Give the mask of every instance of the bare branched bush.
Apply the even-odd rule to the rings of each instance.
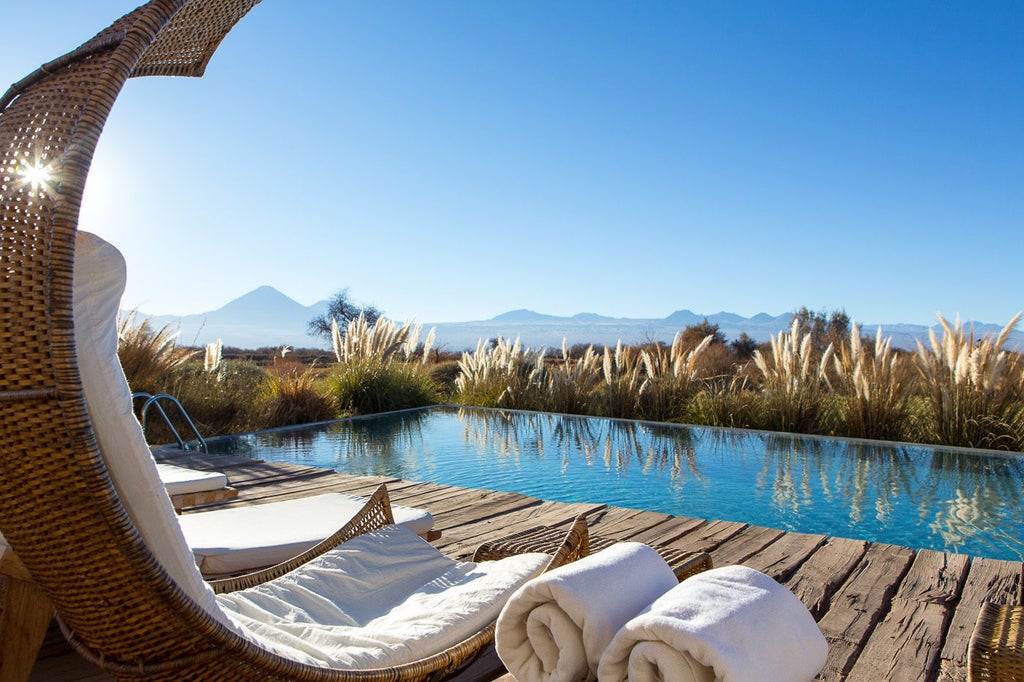
[[[1022,317],[1018,312],[996,337],[986,334],[976,340],[973,328],[966,331],[958,316],[952,326],[942,315],[938,318],[943,330],[941,339],[929,329],[929,346],[917,341],[916,365],[923,381],[931,418],[932,437],[941,444],[988,448],[1019,450],[1024,446],[1024,434],[1021,430],[1023,389],[1020,356],[1006,349],[1005,344]]]

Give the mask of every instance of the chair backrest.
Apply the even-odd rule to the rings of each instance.
[[[133,414],[131,392],[118,358],[117,316],[126,281],[126,263],[117,249],[95,235],[80,230],[77,234],[73,284],[73,303],[77,357],[88,413],[105,466],[129,518],[156,559],[182,589],[207,612],[228,626],[229,622],[217,605],[213,591],[203,579],[184,538],[174,510],[138,422]]]
[[[138,509],[128,510],[107,469],[87,407],[76,344],[72,291],[77,223],[86,178],[96,144],[116,97],[130,75],[201,75],[222,37],[259,0],[151,0],[81,46],[16,83],[0,99],[0,400],[0,530],[77,638],[110,658],[123,661],[198,655],[209,649],[211,637],[223,640],[229,633],[181,584],[189,582],[187,566],[163,554],[158,557],[139,532],[144,523]],[[45,24],[24,27],[25,31],[45,31]]]

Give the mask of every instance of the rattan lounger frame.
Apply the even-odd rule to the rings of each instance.
[[[227,630],[190,599],[166,573],[136,531],[112,485],[89,423],[75,353],[72,307],[72,281],[75,235],[86,178],[99,136],[118,95],[129,77],[153,75],[200,76],[223,37],[259,0],[153,0],[124,17],[73,52],[51,62],[12,86],[0,99],[0,363],[0,530],[55,608],[74,645],[118,679],[189,680],[399,680],[435,677],[460,665],[493,637],[493,627],[427,660],[384,670],[342,671],[305,666],[270,653]],[[316,549],[321,550],[388,517],[385,490],[375,496],[376,506]],[[220,590],[236,589],[287,570],[286,565],[216,586]],[[36,164],[47,166],[51,180],[39,186],[26,182],[22,170]],[[554,563],[573,558],[581,527],[577,523]],[[46,30],[43,22],[26,30]]]

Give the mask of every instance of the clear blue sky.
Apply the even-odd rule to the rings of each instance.
[[[509,2],[264,0],[227,37],[202,79],[135,78],[127,84],[106,127],[90,178],[80,225],[118,244],[130,264],[125,304],[153,314],[204,312],[266,283],[307,305],[349,286],[355,300],[375,304],[391,316],[431,322],[482,319],[519,307],[560,315],[588,312],[634,317],[663,317],[675,310],[785,313],[803,305],[816,309],[844,308],[857,321],[934,323],[935,313],[1003,324],[1024,305],[1024,2],[572,2],[556,0]],[[9,83],[87,39],[138,3],[134,0],[48,0],[45,19],[32,3],[7,1],[0,12],[1,82]]]

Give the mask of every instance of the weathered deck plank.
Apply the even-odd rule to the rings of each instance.
[[[783,581],[784,585],[796,594],[812,613],[816,620],[820,620],[826,611],[833,596],[846,581],[854,569],[861,561],[870,543],[864,541],[836,538],[828,538],[799,568],[794,575]]]
[[[828,609],[818,623],[830,644],[830,652],[822,677],[830,679],[844,679],[853,666],[872,631],[889,610],[892,598],[898,588],[899,583],[913,561],[914,551],[907,548],[883,544],[875,544],[870,547],[842,587],[833,595]]]
[[[969,560],[966,556],[923,550],[918,553],[892,601],[891,609],[883,621],[878,624],[850,672],[851,678],[892,680],[931,679],[937,674],[939,658],[948,624],[952,617],[953,606],[959,598],[969,568]]]
[[[782,583],[797,571],[827,540],[826,536],[788,532],[760,551],[751,555],[742,561],[744,565],[762,572]]]

